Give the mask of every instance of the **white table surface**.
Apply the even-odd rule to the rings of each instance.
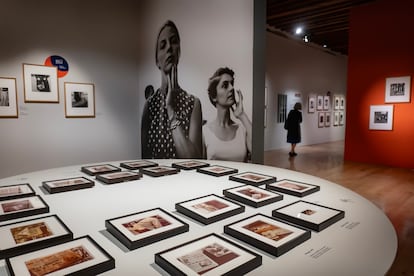
[[[284,200],[258,208],[246,206],[245,212],[209,225],[204,225],[175,211],[175,203],[188,200],[210,194],[222,195],[224,189],[235,187],[244,184],[229,180],[228,176],[216,177],[191,171],[182,170],[179,174],[159,177],[143,176],[140,180],[107,185],[80,171],[81,166],[96,164],[84,164],[28,173],[0,180],[0,186],[24,183],[30,183],[36,193],[46,201],[50,208],[50,214],[57,214],[74,234],[74,238],[89,235],[111,255],[115,258],[115,269],[106,272],[102,275],[168,275],[154,261],[154,254],[202,236],[212,233],[216,233],[235,242],[240,245],[254,251],[262,256],[262,265],[252,271],[247,275],[347,275],[384,275],[392,265],[397,251],[397,235],[390,221],[382,211],[365,198],[339,185],[314,176],[274,167],[253,164],[207,160],[210,165],[221,165],[239,169],[239,173],[248,171],[275,176],[278,180],[290,179],[320,186],[320,191],[301,198],[284,194]],[[271,211],[298,200],[304,200],[346,211],[344,218],[320,232],[311,231],[311,238],[280,257],[274,257],[267,253],[223,233],[223,226],[257,213],[271,216]],[[130,251],[112,236],[105,228],[105,220],[154,208],[162,208],[189,224],[189,232]],[[75,177],[83,176],[96,181],[93,188],[54,194],[47,194],[41,187],[43,181]],[[169,165],[180,160],[152,160],[162,165]],[[4,260],[0,260],[0,275],[7,275]],[[0,223],[2,225],[29,219],[27,217]],[[121,161],[98,163],[119,166]],[[43,213],[32,218],[48,215]]]

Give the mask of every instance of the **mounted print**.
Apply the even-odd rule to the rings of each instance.
[[[320,111],[323,110],[324,104],[324,96],[320,95],[318,95],[317,98],[316,110]]]
[[[318,127],[321,128],[325,126],[325,112],[318,112]]]
[[[274,218],[259,214],[257,214],[233,223],[224,227],[224,233],[228,234],[255,247],[260,249],[276,257],[278,257],[311,238],[311,231],[297,227],[280,221]]]
[[[237,276],[246,274],[258,267],[262,264],[262,257],[254,252],[240,246],[235,243],[216,234],[210,234],[177,246],[156,254],[155,255],[155,263],[171,275],[220,275]]]
[[[53,66],[49,66],[29,64],[23,64],[23,70],[24,90],[25,102],[29,103],[31,102],[36,103],[59,103],[58,81],[57,72],[57,68]]]
[[[143,168],[142,171],[143,174],[148,175],[154,177],[159,177],[169,175],[178,174],[180,171],[180,169],[167,166],[154,166],[156,167],[151,167]]]
[[[330,108],[330,96],[323,96],[323,110],[329,110]]]
[[[339,108],[340,110],[344,110],[345,108],[345,98],[346,97],[342,96],[340,98],[340,104]]]
[[[11,275],[21,276],[44,275],[75,275],[96,275],[115,268],[115,260],[89,236],[84,236],[73,240],[46,248],[32,252],[6,259],[6,264]]]
[[[339,124],[340,112],[336,111],[334,113],[334,120],[333,124],[334,126],[338,126]]]
[[[339,110],[340,108],[340,103],[341,99],[340,101],[340,96],[336,95],[335,97],[334,95],[334,110]]]
[[[237,201],[241,203],[246,204],[255,208],[261,207],[281,200],[283,199],[283,195],[273,192],[251,185],[245,185],[223,190],[223,195],[229,198]]]
[[[110,219],[105,221],[106,229],[120,241],[124,245],[129,249],[133,250],[174,236],[189,231],[189,225],[187,224],[160,208],[153,209]]]
[[[320,190],[320,186],[315,185],[297,181],[287,179],[283,179],[274,183],[266,185],[266,189],[267,189],[287,194],[300,197],[303,197],[318,191]]]
[[[411,90],[411,76],[401,76],[403,77],[398,77],[386,78],[385,101],[385,103],[405,103],[410,102]]]
[[[245,208],[244,206],[235,203],[222,197],[212,194],[205,196],[201,197],[178,203],[175,204],[175,209],[179,212],[204,224],[210,224],[218,221],[244,212]]]
[[[0,236],[2,237],[0,241],[0,259],[8,258],[44,248],[64,242],[69,241],[73,239],[73,234],[63,222],[55,215],[48,216],[0,226]]]
[[[369,130],[392,130],[393,128],[393,105],[371,105],[370,108]]]
[[[308,99],[308,113],[314,113],[316,109],[316,98],[314,96],[310,96]]]
[[[111,184],[124,182],[136,180],[140,179],[142,177],[142,173],[138,172],[126,171],[120,171],[122,172],[117,172],[105,174],[100,174],[96,176],[96,179],[107,184]]]
[[[251,185],[258,186],[276,182],[276,177],[253,172],[245,172],[238,174],[229,176],[229,179],[238,182]]]
[[[25,217],[40,214],[49,212],[49,207],[43,199],[39,196],[29,196],[31,197],[26,197],[8,200],[2,201],[0,203],[0,222],[3,221]]]
[[[236,173],[238,172],[238,169],[232,168],[227,167],[218,165],[211,165],[211,166],[197,169],[197,172],[214,176],[218,177]]]
[[[18,104],[16,78],[6,78],[0,77],[0,118],[18,118]]]
[[[314,231],[319,232],[330,226],[345,217],[345,213],[344,211],[321,205],[314,203],[303,201],[297,201],[272,211],[272,216],[301,226]]]
[[[66,118],[76,118],[89,117],[87,118],[95,117],[95,93],[94,84],[84,83],[64,82],[65,96],[65,114]]]
[[[85,166],[81,167],[81,171],[89,175],[95,176],[96,175],[115,172],[120,172],[121,170],[121,169],[117,167],[110,164],[103,164],[101,165],[93,165]]]
[[[344,125],[345,121],[345,116],[343,115],[345,115],[344,111],[340,111],[339,114],[339,125],[342,126]]]
[[[331,112],[325,112],[325,127],[330,127],[331,123]]]
[[[181,169],[186,170],[191,170],[210,166],[211,165],[205,162],[193,160],[189,160],[187,161],[183,161],[172,163],[172,167]]]
[[[34,196],[35,192],[31,186],[27,183],[22,183],[24,184],[18,184],[3,186],[0,187],[0,201],[14,199],[24,197]]]
[[[70,191],[82,189],[91,188],[94,186],[94,181],[91,180],[84,177],[74,177],[72,178],[63,179],[55,180],[43,181],[42,183],[42,187],[46,189],[50,194]]]
[[[154,167],[158,166],[158,163],[150,161],[144,160],[136,160],[134,161],[129,161],[120,163],[120,166],[127,169],[132,170],[137,170],[150,167]]]

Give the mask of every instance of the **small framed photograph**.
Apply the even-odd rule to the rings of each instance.
[[[342,126],[343,126],[345,122],[344,111],[340,111],[339,114],[339,125]]]
[[[323,110],[329,110],[330,108],[330,96],[323,96]]]
[[[64,82],[65,96],[65,114],[66,118],[70,118],[95,117],[95,93],[94,84],[84,83]]]
[[[325,112],[325,127],[330,127],[331,123],[331,112]]]
[[[59,103],[58,81],[57,72],[57,67],[51,66],[38,65],[30,64],[23,64],[24,93],[25,98],[25,102],[52,103]]]
[[[35,192],[31,186],[27,183],[22,183],[24,184],[17,184],[5,186],[1,186],[0,189],[0,201],[14,199],[25,197],[34,196]]]
[[[155,263],[171,275],[222,275],[237,276],[246,274],[258,267],[262,264],[262,257],[254,252],[242,247],[231,241],[216,234],[210,234],[169,249],[159,253],[155,254]]]
[[[27,276],[34,275],[48,275],[53,273],[53,275],[96,275],[110,270],[115,268],[115,259],[111,256],[89,236],[84,236],[73,240],[46,248],[38,250],[32,252],[6,259],[6,264],[11,275]]]
[[[339,124],[339,113],[341,112],[335,111],[334,114],[334,120],[333,124],[334,126],[338,126]]]
[[[386,103],[399,103],[410,102],[411,90],[410,84],[411,82],[411,76],[401,76],[403,77],[398,77],[386,78],[385,102]]]
[[[323,230],[338,221],[342,219],[345,215],[344,211],[313,203],[304,201],[297,201],[272,211],[272,216],[281,219],[301,226],[314,231],[319,232]]]
[[[189,232],[189,225],[187,224],[160,208],[153,209],[120,217],[110,219],[105,221],[105,225],[107,230],[129,249],[132,250],[160,241],[185,232]]]
[[[392,130],[393,128],[393,105],[371,105],[370,108],[370,114],[369,129],[372,130]]]
[[[227,189],[223,190],[223,195],[227,197],[242,203],[256,208],[260,207],[279,201],[283,199],[283,195],[260,188],[253,185],[245,185]]]
[[[158,163],[152,162],[153,161],[141,160],[135,160],[133,161],[124,162],[120,163],[121,168],[122,167],[131,170],[137,170],[145,168],[158,166]]]
[[[16,78],[8,78],[0,77],[0,118],[18,118],[18,106]]]
[[[211,165],[209,163],[193,160],[190,160],[186,161],[182,161],[174,163],[172,163],[172,167],[181,169],[186,170],[190,170],[207,167]]]
[[[0,259],[13,257],[19,255],[32,251],[37,250],[61,243],[69,241],[73,239],[73,234],[63,222],[55,215],[48,216],[0,226],[0,235],[2,238],[0,241]]]
[[[116,172],[120,172],[121,170],[121,169],[115,166],[108,164],[103,164],[101,165],[95,165],[85,166],[81,167],[81,171],[89,175],[95,176],[96,175],[109,173]]]
[[[241,205],[235,203],[217,195],[212,194],[205,196],[201,197],[178,203],[175,204],[175,209],[179,212],[204,224],[210,224],[232,216],[237,214],[244,213],[245,207]]]
[[[120,171],[122,172],[117,172],[105,174],[100,174],[96,176],[96,179],[101,181],[107,184],[111,184],[136,180],[140,179],[143,175],[139,172],[125,171]]]
[[[344,110],[345,108],[345,98],[346,97],[342,96],[340,98],[340,104],[339,108],[340,110]]]
[[[313,96],[309,96],[308,101],[308,113],[314,113],[316,109],[316,98]]]
[[[238,173],[238,169],[232,168],[227,167],[219,165],[213,165],[206,167],[197,169],[197,172],[214,176],[218,177],[232,174],[237,173]]]
[[[284,180],[277,181],[276,183],[268,184],[266,185],[266,189],[275,191],[295,196],[299,197],[303,197],[318,191],[320,190],[320,186],[301,182],[287,179],[282,179]]]
[[[3,221],[19,218],[40,214],[49,212],[49,207],[43,199],[39,196],[29,196],[31,197],[26,197],[8,200],[2,201],[0,203],[0,222]]]
[[[229,176],[229,179],[235,181],[246,184],[257,186],[276,182],[276,177],[252,172],[245,172],[238,174]]]
[[[323,128],[325,125],[325,112],[318,112],[318,126],[319,128]]]
[[[63,179],[55,180],[44,181],[43,180],[42,185],[50,194],[70,191],[75,190],[90,188],[94,187],[94,181],[91,180],[84,177],[74,177],[72,178]]]
[[[323,110],[324,104],[324,96],[320,95],[317,96],[317,101],[316,110],[320,111]]]
[[[340,108],[340,97],[339,95],[335,95],[334,98],[334,110],[339,110]]]
[[[311,238],[311,231],[293,226],[289,224],[280,221],[274,218],[259,214],[257,214],[233,223],[224,227],[224,233],[228,234],[268,253],[276,257],[278,257]]]
[[[157,177],[169,175],[178,174],[180,171],[180,169],[167,166],[157,166],[153,167],[142,168],[142,173],[153,177]]]

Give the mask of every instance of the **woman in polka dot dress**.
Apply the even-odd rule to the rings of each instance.
[[[202,118],[201,105],[199,99],[180,88],[177,78],[177,67],[180,55],[180,39],[177,27],[172,21],[167,21],[161,28],[157,38],[156,51],[156,64],[161,73],[161,87],[151,95],[148,98],[143,110],[141,135],[142,155],[143,158],[202,158]]]

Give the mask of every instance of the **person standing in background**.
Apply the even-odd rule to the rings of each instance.
[[[291,149],[289,153],[289,156],[296,156],[297,154],[295,151],[296,145],[301,142],[301,130],[300,125],[302,122],[302,115],[301,111],[302,107],[301,103],[297,102],[294,106],[294,107],[289,113],[285,123],[285,129],[287,129],[287,143],[291,143]]]

